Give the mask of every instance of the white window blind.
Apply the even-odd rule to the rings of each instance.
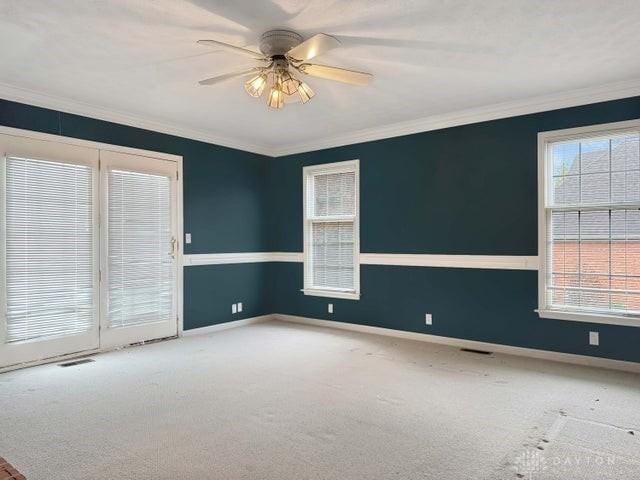
[[[24,158],[8,157],[6,161],[6,329],[6,341],[10,343],[43,338],[76,334],[90,330],[95,324],[94,289],[94,236],[93,217],[94,213],[93,170],[88,166]]]
[[[108,318],[110,327],[120,327],[168,321],[173,315],[174,275],[173,258],[169,255],[172,249],[171,226],[171,179],[165,176],[118,170],[113,169],[108,172]]]
[[[325,166],[306,167],[305,172],[305,192],[306,198],[305,227],[305,292],[312,291],[342,292],[356,295],[358,288],[357,276],[358,220],[357,195],[357,162],[344,162]]]
[[[545,297],[546,309],[609,315],[640,316],[640,136],[638,131],[605,133],[549,143],[546,150],[546,191],[545,208],[546,226]]]

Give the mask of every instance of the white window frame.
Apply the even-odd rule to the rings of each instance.
[[[538,285],[538,307],[537,312],[540,318],[606,324],[633,326],[640,326],[640,317],[630,315],[600,314],[554,309],[548,306],[546,293],[547,283],[547,257],[546,253],[547,231],[550,215],[553,208],[547,206],[550,193],[548,177],[552,171],[550,151],[550,144],[562,141],[581,139],[640,130],[640,120],[626,121],[538,133],[538,252],[539,258]],[[630,204],[629,207],[640,207],[640,204]]]
[[[305,295],[356,300],[360,300],[360,236],[359,223],[360,219],[359,178],[359,160],[344,161],[303,167],[303,219],[304,241],[304,286],[302,290]],[[311,247],[310,241],[311,225],[314,219],[308,217],[308,207],[311,193],[310,186],[314,176],[335,173],[345,173],[348,172],[355,172],[355,216],[347,216],[323,217],[323,221],[339,221],[352,220],[354,225],[354,289],[350,290],[314,287],[311,283],[312,274]]]

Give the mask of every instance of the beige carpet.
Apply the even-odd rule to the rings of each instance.
[[[0,454],[30,480],[117,479],[429,479],[446,480],[527,478],[532,480],[640,478],[640,377],[632,374],[498,355],[488,357],[425,343],[284,323],[273,322],[96,355],[95,362],[64,368],[52,364],[0,375]]]

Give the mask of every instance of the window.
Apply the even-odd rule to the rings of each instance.
[[[357,160],[307,167],[303,168],[304,196],[304,266],[305,272],[304,294],[340,298],[359,299],[359,197],[358,193],[359,167]]]
[[[539,291],[540,317],[633,325],[640,325],[640,122],[622,122],[622,123],[540,134],[541,201],[540,216],[540,286]]]

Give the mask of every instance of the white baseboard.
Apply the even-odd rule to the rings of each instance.
[[[596,357],[535,349],[454,338],[378,327],[304,317],[280,314],[273,314],[274,319],[295,323],[374,334],[438,344],[461,348],[468,348],[495,352],[499,353],[594,367],[612,369],[636,373],[640,373],[640,363]]]
[[[183,337],[189,336],[202,335],[239,327],[262,322],[265,322],[273,319],[273,315],[264,315],[227,322],[209,326],[186,330],[183,331],[181,335]]]

